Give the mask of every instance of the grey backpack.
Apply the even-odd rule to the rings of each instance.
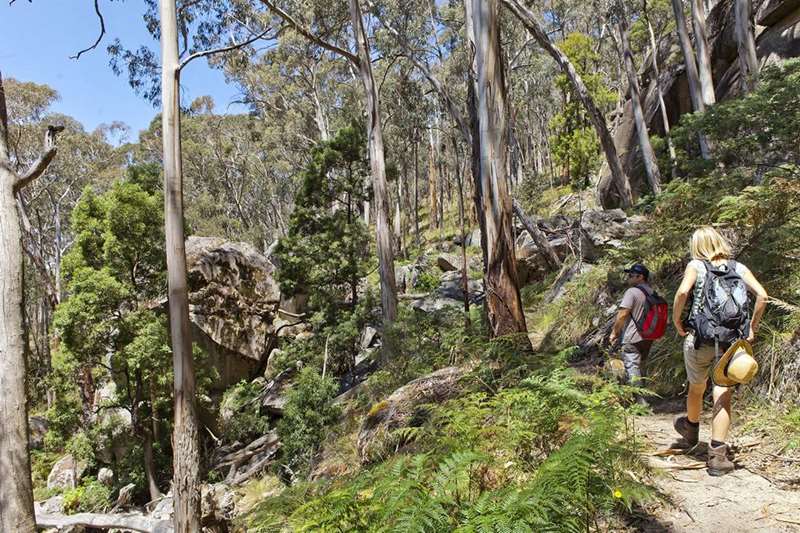
[[[698,341],[719,344],[729,344],[746,337],[749,330],[750,317],[749,312],[749,297],[746,284],[742,278],[736,271],[736,262],[728,261],[718,267],[713,266],[709,261],[704,261],[706,272],[703,284],[700,304],[689,325],[694,330]]]

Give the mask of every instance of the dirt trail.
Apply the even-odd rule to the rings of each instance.
[[[710,477],[704,467],[708,448],[702,442],[708,442],[710,435],[709,419],[705,418],[701,422],[700,444],[691,455],[658,456],[649,454],[648,458],[656,472],[655,483],[671,502],[655,510],[651,519],[638,527],[642,531],[706,532],[745,532],[758,531],[781,532],[800,532],[800,492],[783,490],[762,476],[748,469],[748,450],[756,447],[754,443],[732,442],[740,448],[735,462],[737,466],[735,471],[723,477]],[[647,452],[652,453],[667,450],[677,437],[672,427],[673,413],[662,413],[636,417],[636,434],[644,440]]]

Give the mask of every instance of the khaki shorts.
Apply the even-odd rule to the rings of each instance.
[[[688,380],[690,384],[705,384],[710,370],[714,364],[716,356],[716,349],[714,345],[702,344],[697,350],[694,345],[695,339],[694,334],[690,333],[685,337],[683,349],[685,366]],[[721,353],[724,353],[724,348],[720,346]]]

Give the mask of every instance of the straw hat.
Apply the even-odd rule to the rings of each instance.
[[[745,340],[738,340],[730,347],[715,365],[712,374],[712,380],[717,386],[727,387],[739,384],[745,384],[752,380],[758,370],[758,364],[753,357],[753,352],[751,344]]]

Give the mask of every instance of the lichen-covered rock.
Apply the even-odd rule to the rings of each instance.
[[[386,399],[374,405],[366,417],[360,429],[357,441],[357,449],[362,462],[370,462],[384,455],[390,445],[397,444],[392,434],[395,430],[407,426],[417,412],[420,404],[439,403],[452,398],[460,391],[459,381],[469,371],[469,367],[447,367],[412,381],[396,390]]]
[[[628,217],[622,209],[612,209],[610,210],[592,210],[584,212],[581,221],[581,229],[591,243],[595,246],[602,248],[619,248],[626,241],[639,235],[642,230],[641,224],[645,218],[637,216]]]
[[[44,443],[44,438],[49,428],[49,424],[45,418],[38,416],[32,416],[29,420],[29,440],[31,449],[38,449],[42,447]]]
[[[228,242],[218,238],[188,237],[186,244],[188,279],[190,294],[190,314],[193,324],[217,344],[233,352],[259,362],[263,356],[265,339],[272,329],[273,315],[281,299],[279,287],[273,276],[276,267],[249,244],[237,242]]]
[[[77,461],[72,454],[68,454],[59,459],[53,466],[47,478],[47,489],[71,489],[76,487],[86,468],[85,462]]]

